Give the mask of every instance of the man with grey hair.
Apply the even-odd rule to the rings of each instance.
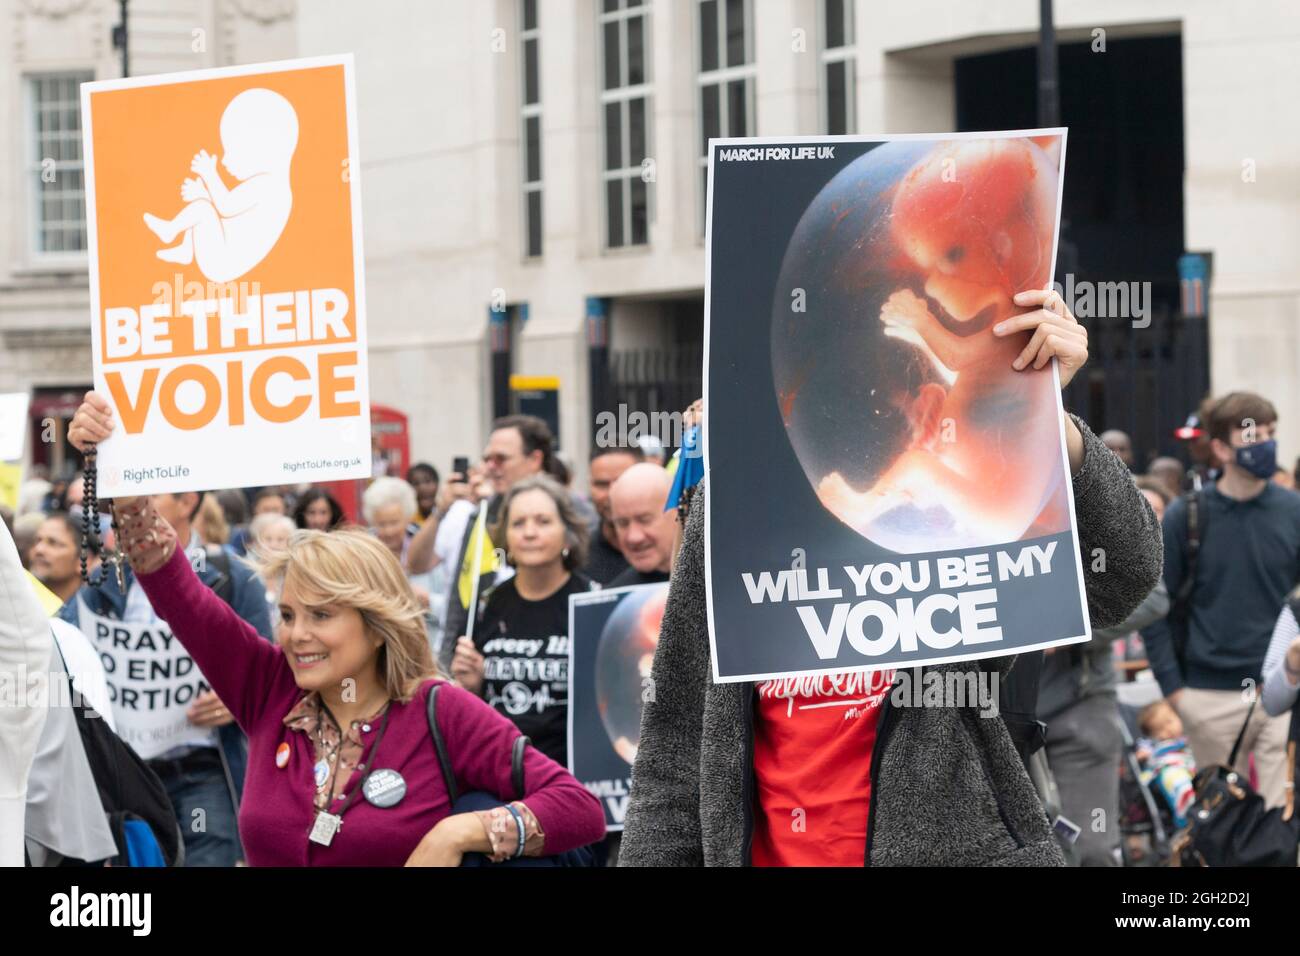
[[[644,461],[628,468],[613,484],[610,490],[610,511],[620,547],[629,564],[629,568],[610,582],[610,587],[663,582],[670,578],[676,523],[676,509],[664,510],[673,480],[662,467]]]

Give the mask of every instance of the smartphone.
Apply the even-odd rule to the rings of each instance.
[[[460,476],[460,480],[464,481],[468,477],[469,465],[469,457],[456,457],[453,461],[452,471]]]

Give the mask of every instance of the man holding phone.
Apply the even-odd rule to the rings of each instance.
[[[479,468],[472,468],[468,456],[458,456],[453,461],[452,472],[446,484],[441,488],[435,513],[442,516],[435,544],[435,552],[441,561],[455,562],[467,525],[472,518],[478,503],[484,495],[475,492],[476,487],[482,492],[483,477]]]
[[[448,482],[448,494],[463,497],[476,508],[481,500],[488,499],[487,526],[495,523],[497,509],[506,492],[519,480],[540,473],[552,474],[554,470],[554,438],[549,427],[542,419],[528,415],[509,415],[494,421],[482,458],[481,477],[468,483],[468,491],[453,480]],[[458,577],[473,534],[474,521],[472,508],[466,515],[452,567],[457,570],[451,581],[443,632],[450,637],[465,634],[470,610],[462,602]],[[453,648],[451,640],[445,641],[439,653],[440,662],[449,669]],[[513,572],[508,565],[490,573],[488,583],[500,583]]]
[[[461,520],[458,534],[453,526],[448,524],[448,517],[456,503],[463,500],[473,504],[477,503],[470,488],[470,470],[467,457],[457,457],[453,463],[453,469],[446,482],[439,485],[434,507],[421,520],[420,531],[411,539],[408,560],[411,566],[423,572],[437,566],[444,561],[454,561],[456,556],[447,542],[453,533],[457,534],[456,541],[465,529]]]

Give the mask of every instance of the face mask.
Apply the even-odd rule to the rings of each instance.
[[[1277,470],[1277,440],[1267,440],[1235,449],[1235,458],[1237,465],[1259,479],[1270,479]]]

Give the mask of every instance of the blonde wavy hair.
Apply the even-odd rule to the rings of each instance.
[[[364,530],[331,531],[297,530],[291,536],[287,549],[266,555],[254,564],[265,582],[290,590],[307,606],[331,606],[357,609],[368,632],[383,639],[379,652],[378,670],[390,699],[406,702],[415,696],[424,680],[445,677],[433,656],[426,631],[425,616],[398,561],[387,547]]]

